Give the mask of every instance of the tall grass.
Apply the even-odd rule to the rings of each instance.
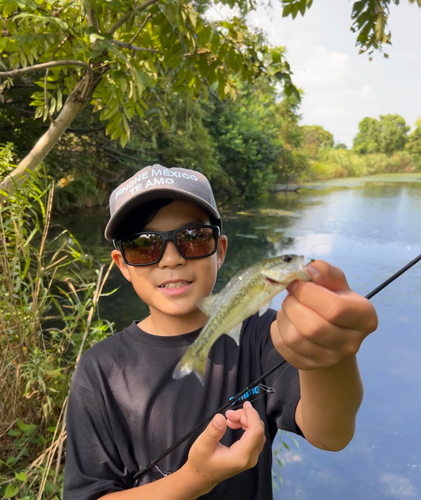
[[[309,181],[323,180],[341,177],[359,177],[369,175],[387,173],[408,173],[421,171],[421,157],[404,152],[399,152],[389,155],[377,153],[362,155],[350,150],[334,149],[329,148],[320,150],[316,158],[310,160],[308,165],[302,176],[302,180]]]
[[[0,473],[0,497],[25,500],[60,499],[63,473],[63,448],[66,436],[65,416],[70,379],[78,359],[86,348],[112,333],[113,325],[99,318],[97,312],[98,301],[103,293],[103,287],[111,268],[97,265],[82,249],[74,237],[64,228],[51,227],[51,211],[54,189],[52,185],[42,187],[41,179],[35,178],[0,208]],[[0,161],[9,162],[11,158],[0,155]],[[9,170],[3,166],[3,173]]]

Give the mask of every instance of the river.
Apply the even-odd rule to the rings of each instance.
[[[279,433],[274,448],[282,467],[275,461],[273,472],[276,500],[363,500],[421,499],[421,428],[420,424],[421,373],[421,262],[372,299],[379,316],[379,329],[366,339],[357,355],[365,389],[364,399],[358,415],[355,437],[346,449],[336,454],[313,448],[302,438]],[[343,270],[352,289],[364,296],[421,252],[421,174],[394,174],[332,181],[316,184],[297,193],[272,195],[264,207],[249,209],[232,207],[223,211],[229,244],[227,259],[218,277],[217,289],[221,288],[236,271],[264,257],[284,253],[299,253],[315,259],[323,259]],[[147,311],[128,284],[114,268],[107,289],[120,287],[117,294],[100,300],[100,313],[103,318],[114,322],[117,330],[144,316]],[[59,219],[72,231],[86,250],[106,261],[112,247],[102,238],[108,214],[98,210]],[[273,300],[272,307],[279,308],[285,295],[281,294]],[[280,445],[282,440],[288,445],[289,451]]]

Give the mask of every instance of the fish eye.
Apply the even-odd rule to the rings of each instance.
[[[291,255],[285,255],[282,257],[283,261],[287,263],[292,261],[293,260]]]

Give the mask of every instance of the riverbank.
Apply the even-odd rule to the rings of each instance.
[[[379,174],[396,173],[412,173],[421,172],[421,156],[412,154],[405,151],[397,152],[391,155],[379,153],[365,154],[359,154],[351,150],[326,148],[319,151],[316,158],[309,159],[308,166],[303,172],[299,180],[303,183],[337,178],[350,177],[360,177]]]

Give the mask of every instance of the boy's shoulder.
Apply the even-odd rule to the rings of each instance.
[[[119,370],[124,363],[128,350],[132,352],[135,342],[133,338],[134,334],[138,328],[135,320],[129,326],[120,331],[113,334],[87,349],[81,357],[73,374],[72,381],[88,389],[93,380],[97,379],[100,375],[105,374],[111,375],[115,370]]]

